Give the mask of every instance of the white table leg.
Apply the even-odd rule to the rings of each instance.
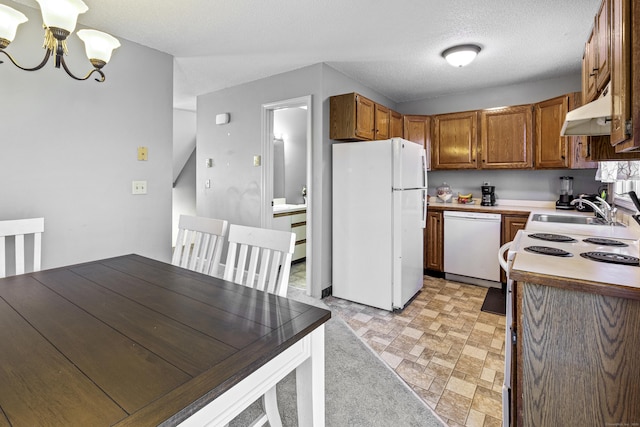
[[[324,324],[315,329],[310,335],[311,340],[311,356],[296,368],[297,407],[298,411],[298,425],[303,426],[325,427],[325,362],[324,339]]]

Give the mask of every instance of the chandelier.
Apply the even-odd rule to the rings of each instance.
[[[45,34],[43,48],[47,50],[41,63],[31,68],[21,66],[5,49],[15,38],[17,27],[28,20],[24,14],[0,3],[0,53],[5,54],[15,66],[26,71],[34,71],[39,70],[45,66],[51,56],[55,56],[55,68],[62,67],[69,76],[77,80],[86,80],[94,73],[100,74],[100,78],[95,81],[102,82],[106,79],[102,69],[110,59],[113,50],[120,46],[119,41],[110,35],[96,30],[83,29],[77,32],[78,37],[84,42],[87,56],[94,68],[83,77],[77,77],[69,69],[63,56],[67,53],[66,39],[75,29],[79,14],[86,12],[88,8],[82,0],[36,0],[39,4],[41,9]]]

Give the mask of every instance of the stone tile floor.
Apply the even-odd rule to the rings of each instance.
[[[322,300],[338,315],[413,388],[418,395],[450,426],[501,426],[501,389],[503,380],[505,317],[480,311],[486,292],[486,288],[425,276],[423,289],[401,313],[394,313],[331,297]]]

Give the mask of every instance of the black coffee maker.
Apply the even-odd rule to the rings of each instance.
[[[489,182],[485,182],[481,187],[482,194],[481,205],[484,206],[495,206],[495,186],[491,186]]]

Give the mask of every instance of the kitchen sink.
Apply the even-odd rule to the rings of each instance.
[[[535,221],[551,223],[575,224],[582,225],[608,225],[604,219],[598,217],[590,216],[564,215],[542,214],[534,214],[532,217],[532,221]],[[615,221],[612,225],[616,226],[620,226],[624,227],[624,224]]]

